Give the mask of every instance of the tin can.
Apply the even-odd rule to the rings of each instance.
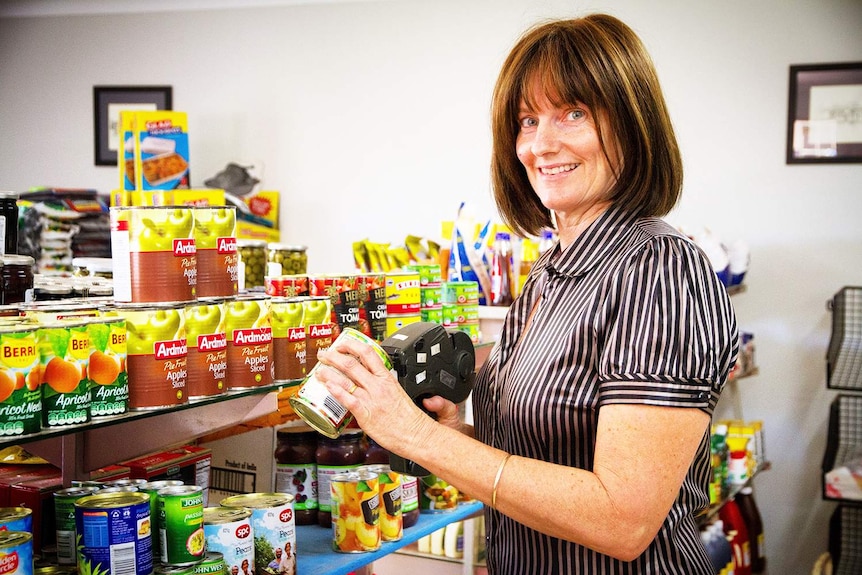
[[[164,564],[156,564],[153,573],[156,575],[194,575],[195,565],[176,566]]]
[[[128,374],[126,370],[127,356],[127,336],[125,319],[120,317],[106,317],[104,318],[90,319],[87,325],[90,339],[91,351],[88,361],[88,379],[96,385],[91,387],[91,401],[90,410],[92,419],[122,414],[128,412],[129,394]]]
[[[122,478],[108,481],[104,483],[102,489],[112,487],[126,487],[130,486],[137,487],[141,487],[148,484],[148,481],[146,479],[138,478]]]
[[[313,428],[327,437],[336,438],[352,419],[350,412],[336,400],[316,377],[317,364],[301,386],[296,395],[290,397],[289,401],[295,412],[301,417]],[[347,328],[333,342],[334,346],[341,340],[353,339],[369,345],[382,360],[387,369],[392,369],[392,364],[388,355],[374,340],[354,329]]]
[[[455,510],[457,507],[459,493],[458,489],[433,474],[428,476],[417,478],[419,482],[420,498],[420,509],[422,513],[431,513],[451,511]]]
[[[181,405],[187,403],[188,399],[186,390],[188,353],[185,326],[184,302],[137,305],[133,304],[115,306],[115,312],[126,320],[127,338],[127,366],[128,378],[132,383],[129,390],[129,409],[134,410],[144,410]]]
[[[387,337],[390,336],[402,328],[413,323],[417,323],[421,321],[421,313],[416,313],[414,314],[388,314],[386,319],[387,333]]]
[[[474,281],[450,281],[442,283],[442,295],[443,303],[460,304],[472,303],[479,304],[479,289],[478,282]]]
[[[88,365],[91,349],[89,330],[87,322],[70,322],[63,321],[45,325],[38,329],[37,335],[44,386],[42,392],[42,427],[54,428],[90,422],[91,392],[87,379]]]
[[[359,328],[359,293],[357,289],[357,275],[310,275],[309,280],[309,288],[311,296],[328,296],[331,301],[331,321],[333,325],[333,336],[337,338],[340,332],[348,328],[355,329]]]
[[[284,382],[300,380],[306,376],[306,359],[307,355],[306,340],[306,331],[303,325],[303,298],[293,298],[273,297],[270,302],[271,308],[271,319],[273,343],[274,377],[274,382]]]
[[[40,564],[36,563],[34,570],[34,575],[78,575],[77,568],[76,566],[63,566],[52,564]]]
[[[425,322],[430,322],[439,324],[443,324],[443,311],[442,306],[437,306],[433,307],[422,307],[420,314],[420,321]]]
[[[5,531],[0,533],[0,572],[4,575],[33,575],[34,569],[33,537],[31,533],[16,531]]]
[[[403,534],[402,499],[402,477],[399,473],[392,471],[389,465],[381,464],[365,465],[362,469],[378,474],[379,504],[379,520],[381,536],[383,541],[397,541],[401,539]]]
[[[237,239],[237,248],[239,256],[238,277],[238,286],[240,291],[251,291],[257,289],[264,288],[267,262],[267,242],[262,240],[242,239]]]
[[[75,500],[76,528],[78,543],[78,571],[82,574],[119,574],[150,575],[153,570],[152,528],[148,495],[144,493],[106,493],[99,492]]]
[[[385,289],[388,315],[399,314],[419,314],[421,305],[420,296],[420,275],[418,272],[407,271],[403,272],[390,272],[386,274],[386,284]]]
[[[33,521],[31,508],[23,507],[2,507],[0,510],[0,531],[15,531],[32,532],[33,528]]]
[[[379,549],[381,540],[379,520],[379,486],[377,474],[366,470],[360,470],[354,472],[336,475],[331,478],[330,486],[331,494],[333,542],[332,547],[334,551],[348,553],[372,551]]]
[[[303,308],[303,316],[302,325],[305,329],[306,337],[306,375],[310,372],[317,363],[317,354],[320,350],[327,349],[331,346],[333,339],[333,334],[331,318],[331,299],[327,296],[310,296],[302,300]]]
[[[138,487],[134,485],[120,485],[116,486],[112,486],[104,487],[98,491],[100,493],[125,493],[136,492],[140,491]]]
[[[150,516],[155,523],[152,533],[152,546],[155,553],[159,553],[161,548],[160,539],[160,531],[158,527],[158,491],[165,488],[180,486],[184,484],[182,480],[160,480],[148,482],[144,480],[136,484],[131,483],[123,484],[118,482],[112,482],[106,485],[103,489],[116,489],[121,490],[127,487],[133,487],[137,490],[149,494]]]
[[[192,208],[194,219],[194,237],[196,248],[197,283],[195,292],[196,298],[223,297],[232,297],[238,293],[238,258],[236,232],[236,208],[232,206],[208,206]]]
[[[265,290],[267,295],[279,297],[290,297],[305,296],[309,295],[309,289],[308,276],[304,274],[287,274],[283,275],[265,276]]]
[[[412,264],[405,266],[404,270],[415,272],[419,274],[420,286],[423,288],[431,286],[439,287],[442,281],[441,268],[440,264]]]
[[[204,509],[204,530],[207,541],[208,556],[210,552],[218,553],[221,559],[222,568],[229,570],[233,567],[237,567],[239,573],[250,573],[250,566],[255,564],[255,534],[252,528],[251,517],[252,513],[250,509],[243,507],[222,507],[208,507]],[[246,565],[247,569],[243,570],[242,566]]]
[[[191,565],[200,561],[203,557],[206,550],[206,540],[203,527],[203,492],[200,486],[182,485],[163,488],[157,492],[158,519],[161,563],[176,566]]]
[[[227,358],[227,343],[225,321],[226,300],[199,301],[185,307],[184,311],[188,354],[186,386],[189,399],[220,395],[226,392]]]
[[[359,298],[361,303],[359,310],[360,331],[377,341],[382,341],[387,335],[386,319],[387,315],[386,288],[386,275],[382,274],[366,274],[358,277]]]
[[[269,296],[243,296],[225,303],[225,330],[227,338],[227,374],[226,379],[228,389],[245,389],[269,385],[273,382],[274,363],[272,357],[272,336],[270,302]]]
[[[0,327],[0,392],[0,437],[29,435],[40,431],[42,427],[42,376],[41,357],[39,352],[36,328],[20,324]]]
[[[197,249],[193,235],[194,219],[192,208],[185,206],[134,206],[134,207],[110,207],[111,229],[111,245],[113,266],[114,298],[116,302],[155,303],[194,300],[197,283]]]
[[[214,551],[207,551],[203,560],[194,566],[194,575],[227,575],[226,562],[222,553]]]
[[[57,563],[61,565],[75,565],[77,561],[76,554],[75,501],[81,498],[92,494],[99,489],[92,487],[85,488],[81,487],[71,487],[54,492],[53,496],[55,513],[56,531]]]
[[[55,301],[35,301],[20,305],[20,312],[22,316],[38,323],[48,323],[71,319],[93,318],[100,317],[99,307],[91,302],[86,302],[79,298],[69,298],[60,303]]]
[[[424,310],[428,308],[439,308],[442,303],[442,288],[438,283],[436,286],[420,287],[420,309]]]
[[[254,553],[255,575],[271,575],[267,568],[277,553],[276,549],[281,549],[281,562],[288,573],[296,573],[296,532],[293,508],[293,496],[285,493],[253,493],[233,496],[224,499],[219,503],[225,507],[239,507],[251,509],[252,532],[255,540],[263,540],[268,548],[272,550],[272,557],[259,553]]]

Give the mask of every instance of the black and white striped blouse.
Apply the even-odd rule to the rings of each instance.
[[[481,441],[517,455],[588,470],[592,469],[599,411],[603,405],[624,403],[696,408],[712,414],[738,350],[737,326],[730,299],[703,252],[688,239],[660,219],[636,218],[611,207],[561,253],[558,246],[541,256],[506,318],[500,340],[478,376],[473,396],[476,435]],[[693,516],[709,504],[710,448],[706,432],[671,511],[653,542],[639,558],[628,564],[570,542],[544,535],[490,509],[486,511],[488,571],[495,575],[582,574],[712,574]],[[527,333],[522,333],[533,304],[542,296]]]

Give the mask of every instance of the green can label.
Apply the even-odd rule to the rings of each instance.
[[[54,501],[56,528],[57,563],[61,565],[75,565],[77,560],[75,513],[75,501],[85,496],[93,494],[98,489],[93,487],[73,487],[54,492]]]
[[[162,563],[175,566],[188,565],[199,562],[204,556],[206,549],[206,541],[203,525],[203,497],[202,488],[188,485],[169,487],[158,492],[160,554]]]
[[[39,328],[37,336],[41,360],[42,375],[44,382],[42,412],[44,427],[58,427],[84,423],[90,421],[91,391],[86,377],[91,347],[89,333],[86,324],[78,324],[67,325],[63,323]]]
[[[125,368],[127,356],[126,335],[126,323],[124,318],[116,318],[106,321],[94,321],[88,325],[91,347],[91,352],[88,363],[88,377],[91,388],[91,417],[95,418],[126,413],[128,409],[129,397],[128,375]]]
[[[42,373],[35,329],[24,329],[12,327],[0,331],[0,437],[24,435],[39,432],[42,426]]]

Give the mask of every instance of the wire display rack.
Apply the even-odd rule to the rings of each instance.
[[[829,388],[847,390],[862,391],[862,287],[847,286],[843,288],[828,302],[827,306],[832,312],[832,332],[827,354],[827,384]]]

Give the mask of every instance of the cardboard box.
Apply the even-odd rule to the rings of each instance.
[[[160,190],[145,191],[141,190],[114,190],[111,195],[111,206],[159,206],[182,205],[200,207],[225,205],[226,200],[224,190],[206,188],[208,189]]]
[[[141,478],[150,481],[169,479],[181,480],[188,485],[196,485],[203,488],[203,494],[204,504],[207,504],[210,479],[210,469],[212,456],[209,448],[191,445],[151,454],[138,458],[119,463],[130,468],[131,479]]]
[[[279,201],[280,195],[278,191],[271,191],[263,190],[248,195],[241,198],[247,209],[237,208],[237,238],[260,240],[275,243],[280,242],[279,221]]]
[[[11,502],[10,494],[11,492],[11,486],[24,481],[49,477],[59,476],[61,472],[58,467],[48,464],[39,464],[37,465],[5,465],[0,468],[0,507],[11,507]]]
[[[222,499],[236,494],[262,492],[270,492],[274,489],[275,465],[274,457],[276,437],[275,428],[263,428],[205,443],[200,445],[210,449],[212,453],[212,462],[210,491],[211,505],[217,505]]]
[[[25,507],[32,510],[34,552],[44,556],[43,551],[52,548],[56,542],[56,521],[53,495],[55,491],[62,489],[62,478],[58,471],[57,475],[36,479],[32,479],[11,485],[10,492],[10,507]]]
[[[146,111],[127,110],[120,112],[120,123],[123,145],[118,163],[121,190],[169,190],[189,187],[189,155],[188,122],[186,113],[166,110]]]
[[[105,482],[114,480],[130,478],[131,476],[131,471],[128,466],[118,465],[111,465],[91,471],[88,478],[93,481],[101,481]]]

